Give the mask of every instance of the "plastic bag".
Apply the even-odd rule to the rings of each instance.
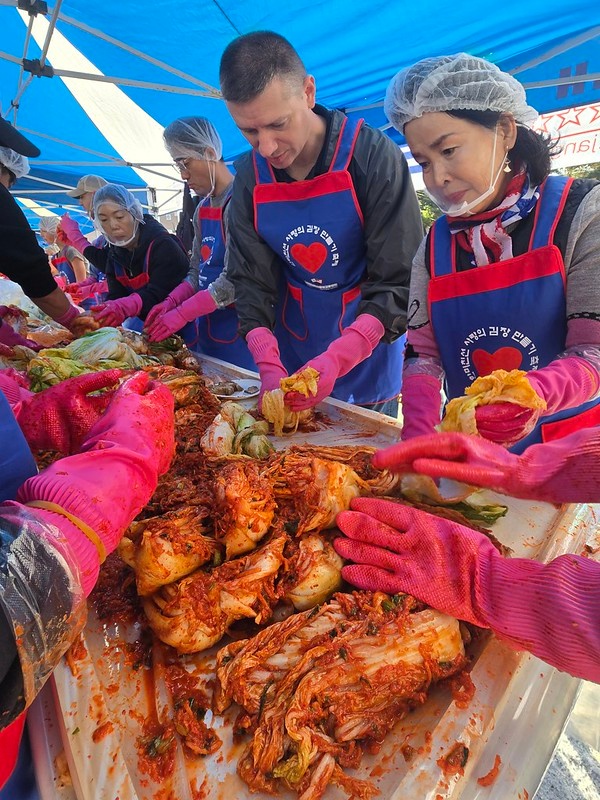
[[[0,505],[0,606],[13,629],[22,670],[26,705],[30,705],[61,658],[85,624],[87,609],[78,566],[68,542],[59,529],[39,519],[33,510],[10,500]]]

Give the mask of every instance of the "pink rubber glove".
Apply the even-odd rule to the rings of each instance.
[[[59,317],[55,317],[55,321],[67,328],[70,329],[71,325],[80,315],[82,313],[81,310],[74,305],[70,303],[68,310],[63,314]]]
[[[148,329],[148,338],[152,341],[162,341],[181,329],[186,324],[193,321],[197,318],[211,313],[217,309],[217,305],[209,290],[203,290],[196,293],[190,298],[174,309],[158,317]]]
[[[566,437],[544,444],[531,445],[520,457],[511,453],[502,446],[491,443],[479,437],[455,433],[445,433],[419,437],[377,452],[373,458],[373,465],[377,468],[403,473],[408,472],[453,479],[472,485],[486,487],[515,497],[559,503],[564,502],[583,502],[592,503],[600,501],[600,429],[596,427],[579,430]]]
[[[357,562],[342,569],[343,578],[360,588],[391,593],[406,592],[439,610],[482,627],[489,628],[517,649],[528,650],[553,666],[587,680],[600,681],[600,565],[578,556],[564,555],[546,565],[525,559],[504,559],[485,536],[458,524],[421,511],[382,500],[360,498],[352,501],[352,511],[338,514],[337,525],[349,537],[336,540],[335,548],[342,557]]]
[[[545,401],[547,406],[544,415],[575,407],[591,399],[597,394],[600,387],[600,376],[589,362],[579,356],[569,356],[552,362],[542,369],[528,373],[527,378],[535,391]],[[524,409],[513,404],[498,403],[485,406],[481,406],[476,409],[476,422],[480,435],[492,441],[509,446],[524,438],[534,428],[542,414],[540,410]]]
[[[246,341],[259,371],[261,382],[258,404],[260,410],[263,395],[265,391],[272,391],[279,388],[280,380],[288,375],[280,359],[280,354],[277,339],[270,330],[265,327],[261,327],[251,330],[246,337]]]
[[[152,307],[146,318],[144,328],[149,331],[156,319],[165,313],[172,310],[195,294],[193,287],[187,280],[184,280],[168,295],[166,299]]]
[[[92,427],[108,407],[113,393],[108,391],[100,395],[89,396],[93,392],[114,387],[123,375],[122,370],[114,369],[101,372],[82,375],[64,381],[37,394],[31,393],[21,388],[14,382],[0,374],[0,388],[7,397],[23,433],[32,450],[56,450],[65,454],[77,452]]]
[[[476,407],[475,416],[478,431],[480,436],[492,442],[508,447],[512,446],[530,433],[538,422],[542,412],[538,409],[528,409],[513,403],[497,403]]]
[[[415,373],[403,376],[401,400],[403,423],[401,435],[402,440],[407,440],[416,436],[433,433],[441,420],[441,381],[432,375]]]
[[[94,318],[104,326],[111,327],[115,327],[121,325],[127,318],[137,316],[142,308],[143,301],[139,294],[133,293],[125,297],[113,300],[109,300],[90,309]]]
[[[63,517],[47,509],[48,521],[55,523],[60,519],[60,529],[67,536],[80,564],[85,592],[89,594],[97,578],[100,563],[99,550],[110,553],[116,546],[126,528],[148,501],[157,486],[158,477],[167,470],[174,453],[174,406],[172,394],[164,385],[151,382],[146,373],[136,373],[118,389],[106,411],[91,430],[83,445],[83,452],[60,460],[24,483],[16,498],[21,503],[40,501],[58,506],[90,527],[100,541],[99,549],[76,525],[71,524]]]
[[[92,246],[89,240],[83,235],[77,222],[71,218],[68,214],[64,214],[61,218],[57,232],[57,238],[61,244],[69,244],[74,247],[83,255],[85,248]]]
[[[0,322],[0,343],[12,348],[16,345],[19,345],[27,347],[37,352],[42,349],[42,346],[31,340],[25,338],[18,334],[7,322]]]
[[[108,290],[108,285],[106,280],[97,282],[94,278],[89,278],[84,281],[77,283],[67,285],[65,289],[65,293],[69,294],[75,302],[79,303],[88,298],[96,294],[105,294]]]
[[[338,378],[344,376],[360,363],[369,357],[383,336],[385,331],[383,324],[375,317],[369,314],[362,314],[350,325],[344,329],[340,337],[332,342],[324,353],[306,363],[302,370],[310,367],[319,372],[319,376],[316,395],[307,398],[296,392],[288,392],[285,396],[285,403],[294,411],[300,411],[314,407],[326,397],[330,395]]]

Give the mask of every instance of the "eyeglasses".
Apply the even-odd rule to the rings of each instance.
[[[183,158],[178,158],[174,159],[174,165],[181,175],[182,174],[189,171],[189,163],[194,159],[191,157],[187,157]]]

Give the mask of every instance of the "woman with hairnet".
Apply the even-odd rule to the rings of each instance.
[[[210,121],[203,117],[186,117],[175,120],[164,131],[164,142],[177,167],[191,190],[201,198],[193,217],[194,239],[189,271],[184,281],[174,289],[164,302],[154,307],[146,319],[145,328],[151,340],[160,341],[189,324],[193,324],[197,329],[195,350],[251,370],[257,369],[245,341],[238,333],[238,319],[234,304],[234,288],[226,276],[226,251],[227,209],[234,179],[222,158],[222,144],[218,133]]]
[[[393,126],[404,135],[415,159],[422,167],[426,190],[444,213],[431,228],[415,257],[411,278],[407,348],[403,382],[404,439],[432,431],[440,421],[442,387],[448,398],[460,397],[475,379],[502,370],[524,370],[535,409],[503,401],[477,407],[474,421],[481,436],[520,452],[531,443],[556,439],[580,428],[600,423],[600,187],[598,182],[549,175],[554,148],[548,137],[528,127],[538,114],[527,103],[523,85],[488,61],[461,53],[425,59],[397,74],[388,87],[384,109]]]
[[[91,313],[104,326],[122,326],[141,332],[146,315],[156,304],[162,302],[187,274],[188,262],[187,255],[178,240],[150,215],[144,214],[140,203],[124,186],[109,183],[97,190],[94,196],[94,217],[106,240],[105,246],[99,248],[89,244],[81,232],[76,222],[66,215],[61,220],[60,229],[72,245],[83,252],[84,256],[107,276],[108,300],[92,308]]]
[[[27,156],[34,157],[39,155],[40,151],[5,120],[0,118],[0,272],[19,285],[27,296],[45,313],[67,328],[79,314],[79,310],[72,304],[54,280],[46,254],[39,244],[23,213],[9,191],[16,181],[28,173],[30,168]],[[4,323],[0,325],[0,343],[10,346],[21,344],[31,346],[31,342],[18,335],[8,324]],[[6,312],[4,307],[0,307],[0,319]]]
[[[58,274],[64,277],[67,285],[76,283],[85,280],[87,276],[86,262],[80,252],[70,245],[65,245],[59,248],[58,252],[50,257],[51,264],[56,270]],[[39,227],[41,237],[50,245],[55,245],[57,242],[57,232],[60,221],[60,218],[56,216],[46,216],[40,218]]]

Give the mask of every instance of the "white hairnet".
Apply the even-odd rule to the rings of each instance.
[[[52,215],[47,216],[42,216],[39,221],[39,230],[42,231],[53,234],[56,234],[60,219],[58,216]]]
[[[15,176],[18,179],[29,173],[30,169],[28,158],[18,153],[14,150],[8,147],[0,146],[0,164],[1,164],[12,172]]]
[[[209,160],[206,155],[206,151],[209,147],[215,152],[215,160],[220,160],[222,156],[222,141],[214,125],[204,117],[186,117],[177,119],[166,127],[163,133],[164,144],[172,158],[195,158]]]
[[[140,202],[131,192],[121,185],[109,183],[96,190],[93,202],[94,210],[94,214],[97,218],[99,208],[103,203],[110,202],[120,206],[126,210],[139,222],[143,222],[143,210]]]
[[[406,123],[429,112],[444,112],[459,110],[493,111],[512,114],[517,122],[527,124],[536,119],[539,114],[527,103],[524,87],[514,78],[489,61],[464,53],[454,55],[426,58],[398,72],[388,86],[384,104],[385,114],[393,126],[402,133]]]

